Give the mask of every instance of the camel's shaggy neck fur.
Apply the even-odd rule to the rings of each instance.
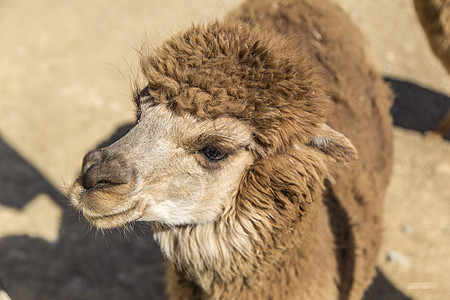
[[[334,298],[337,294],[336,279],[329,270],[337,268],[334,260],[332,239],[324,206],[320,201],[312,201],[320,197],[324,178],[327,171],[321,160],[308,151],[298,150],[289,154],[276,155],[269,161],[264,160],[255,164],[242,181],[236,199],[216,223],[174,227],[154,226],[156,240],[160,243],[162,251],[174,266],[169,291],[177,298],[184,298],[182,294],[190,296],[185,299],[209,297],[216,299],[254,299],[263,296],[267,299],[287,299],[299,294],[299,288],[305,297],[313,293],[323,299]],[[186,294],[186,290],[179,288],[179,284],[190,287],[191,292]],[[271,282],[277,282],[278,288],[273,288]],[[309,270],[316,270],[311,277]],[[312,236],[308,232],[321,233]],[[316,263],[321,263],[321,268],[317,268]],[[309,275],[305,277],[301,276],[302,272]],[[315,286],[320,282],[322,286]]]

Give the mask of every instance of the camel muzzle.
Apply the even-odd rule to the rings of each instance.
[[[84,157],[82,166],[81,183],[84,189],[88,190],[99,189],[105,189],[119,185],[127,184],[132,180],[133,174],[133,169],[130,164],[126,161],[122,155],[113,153],[110,153],[107,147],[102,149],[91,151]]]

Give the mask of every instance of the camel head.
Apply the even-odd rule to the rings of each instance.
[[[346,138],[323,123],[324,108],[328,101],[306,60],[295,50],[296,46],[270,35],[252,31],[247,25],[213,25],[194,27],[185,33],[170,40],[152,55],[142,57],[142,68],[148,85],[137,93],[136,100],[138,114],[136,124],[126,136],[108,147],[90,152],[84,157],[81,174],[70,190],[71,203],[93,224],[102,228],[117,227],[136,220],[162,223],[170,226],[209,223],[219,219],[223,211],[229,209],[242,189],[242,181],[256,180],[250,171],[255,163],[276,161],[281,154],[290,162],[294,154],[301,156],[312,151],[314,160],[322,161],[326,155],[336,160],[356,157],[355,149]],[[294,165],[276,164],[288,168]],[[267,192],[268,198],[275,192]],[[270,168],[274,172],[276,166]]]

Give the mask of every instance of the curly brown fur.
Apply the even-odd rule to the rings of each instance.
[[[320,81],[307,61],[307,56],[299,51],[294,42],[282,38],[273,33],[250,28],[249,24],[232,22],[223,24],[217,23],[207,26],[195,26],[190,30],[179,36],[172,38],[151,56],[142,59],[142,69],[149,83],[149,90],[156,104],[165,103],[175,112],[179,114],[188,113],[200,119],[207,118],[211,119],[226,115],[241,120],[253,128],[257,142],[267,150],[276,151],[289,143],[293,135],[306,137],[313,134],[315,127],[322,121],[327,99],[319,87]]]

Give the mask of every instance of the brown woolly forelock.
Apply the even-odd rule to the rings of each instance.
[[[152,55],[141,57],[141,66],[148,83],[147,89],[156,104],[164,104],[177,114],[190,114],[200,119],[213,119],[224,115],[239,119],[252,127],[255,141],[269,153],[279,150],[285,151],[284,146],[291,144],[293,138],[305,139],[314,133],[316,127],[323,119],[328,100],[321,88],[319,78],[307,60],[306,50],[299,49],[298,44],[273,33],[252,28],[248,25],[239,23],[229,24],[220,24],[216,22],[207,26],[194,26],[183,34],[176,36],[168,41]]]

